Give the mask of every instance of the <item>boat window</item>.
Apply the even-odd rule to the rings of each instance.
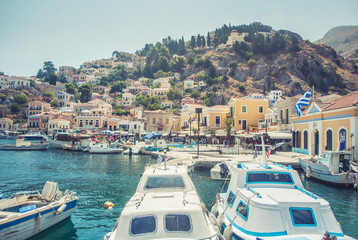
[[[183,180],[181,176],[157,176],[155,177],[149,177],[147,180],[145,187],[145,189],[149,189],[168,188],[185,188],[185,185]]]
[[[312,209],[308,208],[290,208],[290,212],[294,227],[295,226],[316,226],[316,223]]]
[[[180,232],[187,232],[191,231],[192,227],[191,226],[191,221],[189,216],[188,215],[178,214],[169,214],[165,216],[165,228],[167,231]]]
[[[231,190],[227,199],[227,202],[228,206],[232,207],[236,197],[234,193],[233,193]]]
[[[248,217],[248,210],[249,210],[247,205],[242,201],[241,200],[236,210],[237,213],[243,218],[247,221]]]
[[[131,220],[130,229],[130,233],[133,235],[143,234],[150,233],[154,232],[156,229],[156,218],[153,216],[143,216],[139,217],[136,217]]]
[[[268,172],[252,172],[247,174],[247,183],[268,183],[266,182],[272,183],[276,183],[293,184],[293,181],[290,173],[286,173]]]

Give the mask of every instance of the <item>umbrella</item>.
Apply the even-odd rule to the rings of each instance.
[[[100,133],[111,133],[113,131],[109,130],[105,130]]]

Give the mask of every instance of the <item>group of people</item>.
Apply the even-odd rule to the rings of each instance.
[[[324,233],[322,240],[337,240],[337,237],[334,235],[331,236],[327,231],[326,233]]]

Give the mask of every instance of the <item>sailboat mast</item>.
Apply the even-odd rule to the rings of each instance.
[[[265,148],[263,135],[261,135],[262,149],[264,164],[266,166],[267,166],[267,162],[266,149]]]

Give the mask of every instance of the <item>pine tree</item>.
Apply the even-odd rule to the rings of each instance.
[[[211,41],[210,34],[208,31],[207,36],[207,46],[210,47],[211,47]]]
[[[192,35],[190,44],[192,49],[194,49],[196,46],[196,41],[194,35],[193,37]]]
[[[201,38],[200,34],[198,34],[197,39],[197,46],[200,47],[201,45]]]
[[[203,35],[202,38],[201,43],[202,47],[205,47],[205,37]]]

